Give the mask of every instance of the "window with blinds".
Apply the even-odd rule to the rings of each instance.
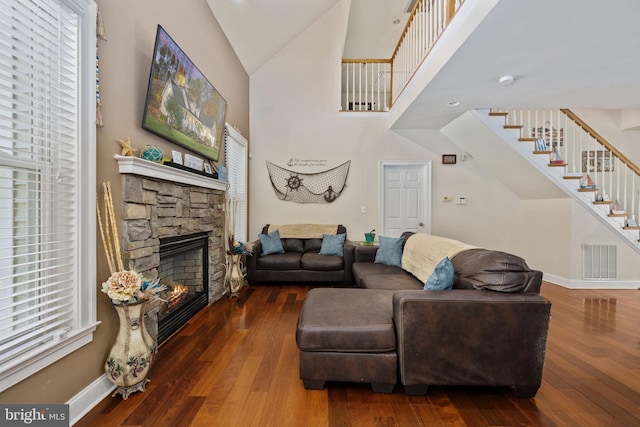
[[[95,324],[95,309],[81,308],[95,302],[96,287],[95,266],[95,169],[95,6],[91,0],[0,0],[0,175],[0,391],[8,387],[90,341]]]
[[[234,227],[236,240],[243,242],[247,242],[247,228],[248,220],[247,207],[248,181],[247,183],[248,161],[247,140],[236,130],[227,124],[225,128],[225,161],[227,169],[229,185],[228,196],[229,200],[235,202],[236,206]]]

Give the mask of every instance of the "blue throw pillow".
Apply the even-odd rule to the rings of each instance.
[[[448,257],[444,257],[437,265],[434,271],[427,281],[424,286],[424,290],[447,290],[452,289],[454,280],[454,268]]]
[[[344,244],[346,237],[346,233],[340,233],[342,234],[330,235],[323,234],[323,237],[321,247],[319,254],[324,255],[331,255],[338,256],[342,257],[344,253]]]
[[[278,229],[266,235],[260,233],[258,237],[262,247],[262,255],[276,254],[285,252],[281,242]]]
[[[403,243],[404,241],[404,235],[398,238],[394,238],[382,236],[379,236],[380,246],[377,251],[374,262],[388,265],[401,267]]]

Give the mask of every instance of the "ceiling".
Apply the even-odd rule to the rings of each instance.
[[[640,3],[636,0],[616,0],[612,2],[597,0],[544,0],[530,1],[508,0],[467,0],[462,8],[483,8],[486,15],[475,29],[449,56],[395,121],[392,127],[409,129],[440,128],[469,109],[494,107],[541,108],[581,108],[640,109]],[[247,72],[251,74],[322,15],[342,0],[206,0]],[[351,0],[343,58],[390,58],[408,16],[404,11],[410,0]],[[515,76],[515,82],[508,86],[498,85],[498,78],[507,74]],[[451,108],[446,105],[451,101],[460,101],[460,106]],[[486,3],[496,4],[487,8]]]
[[[296,37],[331,8],[342,0],[206,0],[248,74],[252,74],[289,42]],[[390,58],[403,30],[410,13],[404,11],[413,0],[351,0],[344,3],[349,5],[349,14],[343,58]]]

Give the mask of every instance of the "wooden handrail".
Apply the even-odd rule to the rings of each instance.
[[[414,6],[402,32],[399,40],[391,56],[391,61],[393,61],[399,50],[403,41],[406,36],[410,26],[421,4],[424,0],[418,0]],[[447,26],[451,20],[456,13],[455,4],[455,0],[447,0],[446,11],[446,17],[445,22]]]
[[[581,119],[574,113],[568,109],[560,109],[560,110],[601,144],[617,157],[638,175],[640,175],[640,168],[636,165],[613,146]]]
[[[399,40],[391,56],[391,61],[393,61],[406,35],[415,15],[423,0],[418,0],[414,6],[402,32]]]
[[[455,14],[456,13],[455,4],[455,0],[448,0],[446,11],[446,24],[448,25]]]
[[[343,65],[345,63],[392,63],[392,59],[344,59],[343,57],[342,61]]]

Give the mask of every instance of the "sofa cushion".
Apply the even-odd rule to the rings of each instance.
[[[356,286],[364,287],[362,282],[365,277],[371,274],[403,274],[408,275],[409,273],[405,272],[402,268],[393,266],[389,266],[384,264],[376,264],[372,262],[357,262],[353,263],[352,268],[353,275]]]
[[[303,270],[328,271],[336,271],[343,270],[344,266],[344,260],[342,256],[323,255],[313,252],[308,252],[301,255],[300,262],[300,268]]]
[[[309,239],[305,239],[304,242],[304,252],[317,252],[321,249],[322,243],[322,239],[318,238],[311,238]]]
[[[276,230],[268,234],[259,234],[259,240],[261,244],[262,250],[262,255],[276,254],[285,252],[277,230]]]
[[[379,236],[380,243],[380,247],[378,248],[374,262],[394,266],[401,267],[404,236],[394,238],[382,236]]]
[[[437,264],[433,272],[427,281],[424,286],[424,290],[447,290],[452,289],[454,278],[454,268],[448,257],[445,257]]]
[[[404,290],[417,290],[422,289],[423,285],[419,280],[410,274],[406,273],[401,273],[397,274],[369,274],[362,279],[362,287],[367,289]]]
[[[285,252],[295,252],[302,253],[304,250],[304,243],[303,239],[291,238],[282,238],[281,240]]]
[[[396,340],[395,329],[393,322],[393,291],[369,290],[341,288],[315,288],[308,292],[299,315],[296,337],[299,349],[305,351],[360,352],[364,353],[393,351],[396,347]]]
[[[258,270],[299,270],[301,266],[301,262],[300,262],[302,254],[294,252],[285,252],[287,253],[274,254],[258,257],[256,261]]]
[[[483,249],[471,249],[462,252],[451,259],[455,272],[454,288],[462,288],[485,289],[504,292],[523,292],[535,275],[535,271],[531,270],[523,259],[515,255],[499,251]]]
[[[366,276],[370,274],[408,274],[403,269],[399,267],[382,264],[378,264],[371,262],[355,262],[353,265],[354,274],[360,278],[364,278]]]
[[[344,255],[344,245],[346,234],[328,235],[324,234],[323,237],[320,252],[319,250],[320,255],[333,255],[341,257]]]

